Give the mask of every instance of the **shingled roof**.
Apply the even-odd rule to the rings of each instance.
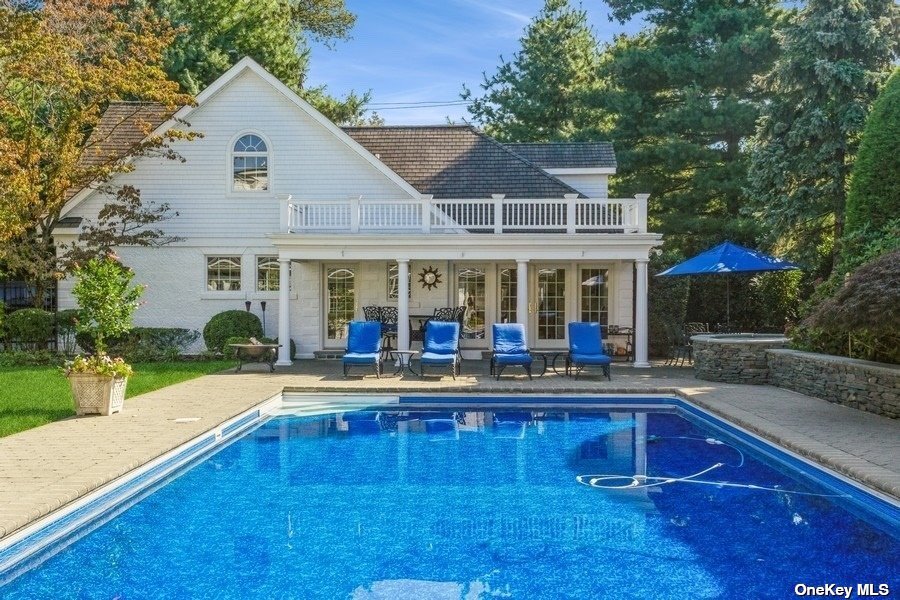
[[[385,126],[381,127],[343,127],[344,131],[420,192],[439,198],[486,198],[493,194],[504,194],[510,198],[561,198],[565,194],[579,194],[575,190],[500,143],[469,126]]]
[[[422,194],[430,194],[439,199],[466,198],[486,198],[493,194],[504,194],[509,198],[560,198],[567,194],[578,194],[578,191],[547,173],[527,156],[529,150],[521,151],[525,147],[551,147],[555,144],[502,144],[469,126],[383,126],[379,127],[343,127],[343,131],[365,148]],[[117,102],[111,104],[102,117],[82,156],[81,161],[100,163],[112,156],[122,156],[143,139],[147,132],[162,124],[171,115],[163,106],[156,104]],[[596,155],[596,147],[605,144],[562,144],[582,148],[565,151],[574,157],[580,157],[581,162],[564,165],[569,167],[583,166],[587,156]],[[555,156],[551,149],[544,148],[539,157]]]
[[[504,145],[510,149],[543,169],[562,168],[616,168],[617,166],[613,145],[608,142],[557,142],[552,143],[508,143]]]
[[[168,119],[172,113],[164,106],[156,103],[112,102],[106,110],[88,140],[80,158],[81,163],[89,165],[100,165],[112,159],[124,156],[138,144],[152,131]]]

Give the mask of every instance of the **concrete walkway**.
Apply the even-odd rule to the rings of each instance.
[[[455,381],[448,376],[420,379],[407,373],[405,377],[342,377],[339,361],[299,361],[291,368],[271,374],[252,364],[244,372],[210,375],[127,400],[124,412],[110,417],[75,417],[0,439],[0,538],[11,533],[285,390],[302,392],[439,393],[675,393],[721,416],[885,493],[900,498],[900,422],[851,409],[770,386],[743,386],[697,381],[691,369],[659,367],[642,371],[622,365],[614,365],[612,382],[592,376],[573,379],[550,373],[531,382],[511,369],[499,383],[487,376],[486,362],[465,361],[463,374]],[[197,422],[174,423],[178,417],[201,417]]]

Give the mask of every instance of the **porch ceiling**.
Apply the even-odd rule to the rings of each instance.
[[[398,259],[427,260],[646,260],[651,249],[661,243],[662,235],[656,234],[506,234],[418,234],[372,235],[362,234],[274,234],[270,236],[281,257],[293,260],[394,260]]]

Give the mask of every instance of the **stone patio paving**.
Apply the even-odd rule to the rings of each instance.
[[[485,361],[464,361],[463,374],[455,381],[448,376],[421,379],[408,373],[402,377],[353,376],[343,379],[339,361],[303,361],[271,375],[260,365],[249,365],[240,373],[228,372],[202,377],[127,400],[124,412],[110,417],[75,417],[0,439],[0,539],[9,534],[285,390],[303,392],[440,393],[654,393],[677,394],[740,425],[884,493],[900,498],[900,421],[866,413],[771,386],[747,386],[706,382],[694,379],[692,369],[658,366],[644,371],[614,364],[612,382],[595,375],[576,379],[549,373],[530,382],[511,367],[499,383],[488,376]],[[175,423],[179,417],[201,417],[192,423]]]

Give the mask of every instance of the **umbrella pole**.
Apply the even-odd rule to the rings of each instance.
[[[726,328],[730,333],[730,276],[726,275]]]

